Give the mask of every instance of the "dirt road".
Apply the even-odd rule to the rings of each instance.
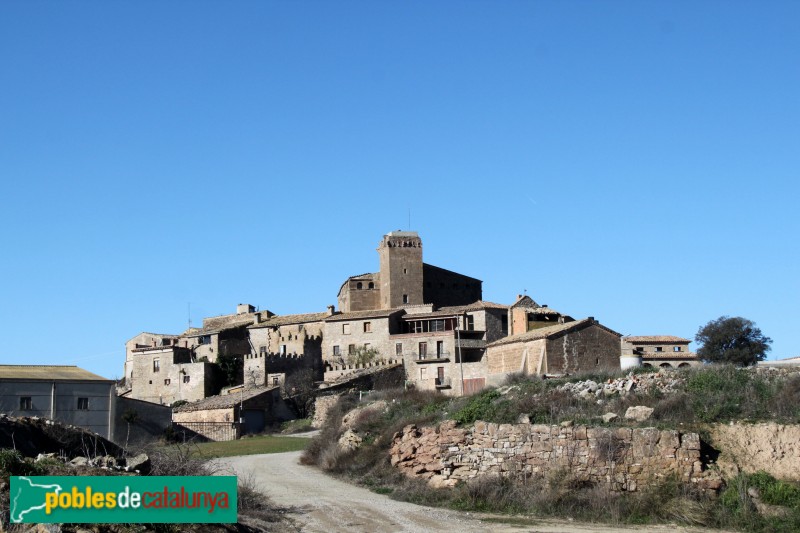
[[[610,533],[616,531],[653,531],[657,532],[696,531],[670,526],[625,529],[560,521],[530,521],[517,525],[499,523],[485,516],[427,507],[392,500],[386,496],[338,480],[324,474],[318,470],[298,463],[301,452],[231,457],[215,460],[224,472],[242,476],[251,475],[260,489],[271,497],[276,504],[292,509],[291,516],[301,526],[302,531],[323,533],[344,532],[368,533],[421,532],[485,532]]]

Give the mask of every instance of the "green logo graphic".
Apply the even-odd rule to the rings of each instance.
[[[10,480],[10,518],[12,523],[237,523],[237,481],[235,476],[155,476],[149,477],[127,476],[13,476]]]

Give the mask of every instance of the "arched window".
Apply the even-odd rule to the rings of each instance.
[[[356,285],[356,289],[358,290],[362,290],[363,286],[362,282],[358,282]]]
[[[678,365],[678,368],[687,368],[691,366],[689,363],[683,362]]]
[[[368,287],[368,289],[374,289],[374,282],[369,282]]]
[[[663,363],[659,366],[662,368],[673,368],[671,367],[673,366],[668,363]]]

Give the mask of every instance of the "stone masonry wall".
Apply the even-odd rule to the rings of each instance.
[[[471,428],[457,428],[455,421],[445,421],[437,427],[417,427],[411,424],[395,435],[391,449],[391,464],[409,476],[425,479],[433,486],[452,486],[459,482],[490,475],[512,476],[520,479],[543,478],[564,470],[579,481],[606,485],[613,491],[634,491],[654,480],[673,474],[683,481],[694,483],[705,489],[719,489],[722,479],[714,472],[706,470],[701,461],[699,434],[649,428],[604,428],[564,425],[498,424],[477,421]]]

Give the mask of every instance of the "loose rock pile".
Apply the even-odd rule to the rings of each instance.
[[[629,374],[623,378],[612,379],[601,383],[591,380],[573,382],[558,386],[557,390],[569,392],[576,396],[586,400],[603,399],[615,396],[624,396],[634,392],[644,394],[654,391],[665,393],[672,393],[683,384],[685,380],[680,374],[663,370],[649,374]]]

